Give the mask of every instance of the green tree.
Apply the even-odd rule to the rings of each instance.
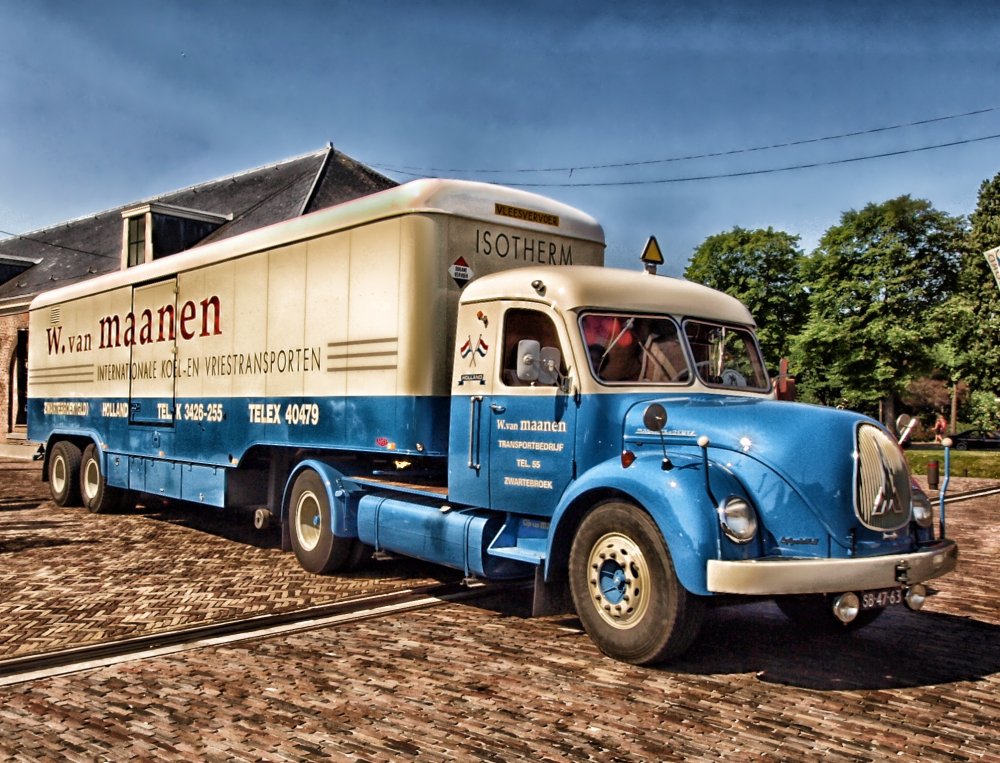
[[[741,300],[749,309],[759,327],[758,335],[765,358],[773,367],[790,352],[792,337],[797,333],[805,319],[806,297],[799,275],[799,264],[804,255],[799,246],[799,237],[772,228],[751,230],[735,227],[730,231],[710,236],[696,249],[684,274],[686,278],[727,293]]]
[[[952,392],[950,411],[951,428],[955,428],[959,398],[956,393],[960,383],[965,382],[971,387],[979,404],[971,406],[966,419],[989,427],[992,423],[979,415],[988,408],[981,401],[995,396],[1000,389],[1000,291],[984,257],[984,252],[1000,245],[1000,173],[991,180],[984,181],[980,187],[977,207],[970,220],[971,225],[962,251],[956,290],[949,299],[931,313],[931,326],[935,339],[935,353],[941,373],[947,376]]]
[[[809,315],[803,330],[796,339],[794,355],[799,390],[805,398],[828,404],[842,404],[881,416],[887,424],[895,417],[895,398],[904,392],[912,380],[934,368],[934,342],[929,340],[928,311],[946,302],[955,289],[965,230],[963,220],[932,208],[930,202],[905,196],[844,213],[839,224],[827,229],[814,253],[804,261],[803,270],[809,294]]]

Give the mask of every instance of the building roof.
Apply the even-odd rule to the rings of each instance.
[[[397,183],[327,145],[319,151],[138,201],[29,233],[0,240],[0,278],[7,276],[7,280],[0,282],[0,312],[22,312],[36,294],[120,269],[123,232],[122,211],[146,204],[164,204],[211,213],[230,218],[198,244],[216,241],[393,187]]]

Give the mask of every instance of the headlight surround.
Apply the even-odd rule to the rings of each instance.
[[[743,545],[750,542],[756,534],[758,526],[756,514],[752,506],[746,499],[736,496],[730,496],[724,500],[717,510],[721,528],[726,537],[735,543]]]
[[[933,509],[929,498],[921,490],[914,488],[912,495],[912,515],[913,519],[918,526],[925,529],[932,526],[933,522]]]

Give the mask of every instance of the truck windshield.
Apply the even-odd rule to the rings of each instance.
[[[745,328],[691,320],[684,321],[683,332],[672,317],[614,313],[587,313],[580,318],[581,331],[587,346],[591,371],[599,382],[615,384],[688,384],[696,377],[691,371],[693,359],[697,377],[710,386],[768,390],[768,380],[753,333]]]
[[[768,388],[768,380],[757,344],[752,333],[747,329],[692,320],[684,322],[684,332],[691,350],[698,375],[707,384],[715,386],[757,389],[763,390]]]
[[[589,313],[580,318],[581,330],[588,348],[589,359],[592,372],[599,381],[615,383],[688,383],[692,377],[677,324],[670,317],[641,315]]]

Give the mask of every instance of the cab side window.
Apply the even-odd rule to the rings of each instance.
[[[507,311],[504,318],[501,381],[505,386],[555,386],[556,382],[553,375],[542,373],[536,381],[529,381],[519,378],[518,373],[519,358],[523,362],[524,340],[534,340],[547,356],[553,349],[559,353],[559,374],[565,374],[566,370],[555,325],[549,316],[537,310],[515,308]],[[534,363],[540,362],[536,357]]]

